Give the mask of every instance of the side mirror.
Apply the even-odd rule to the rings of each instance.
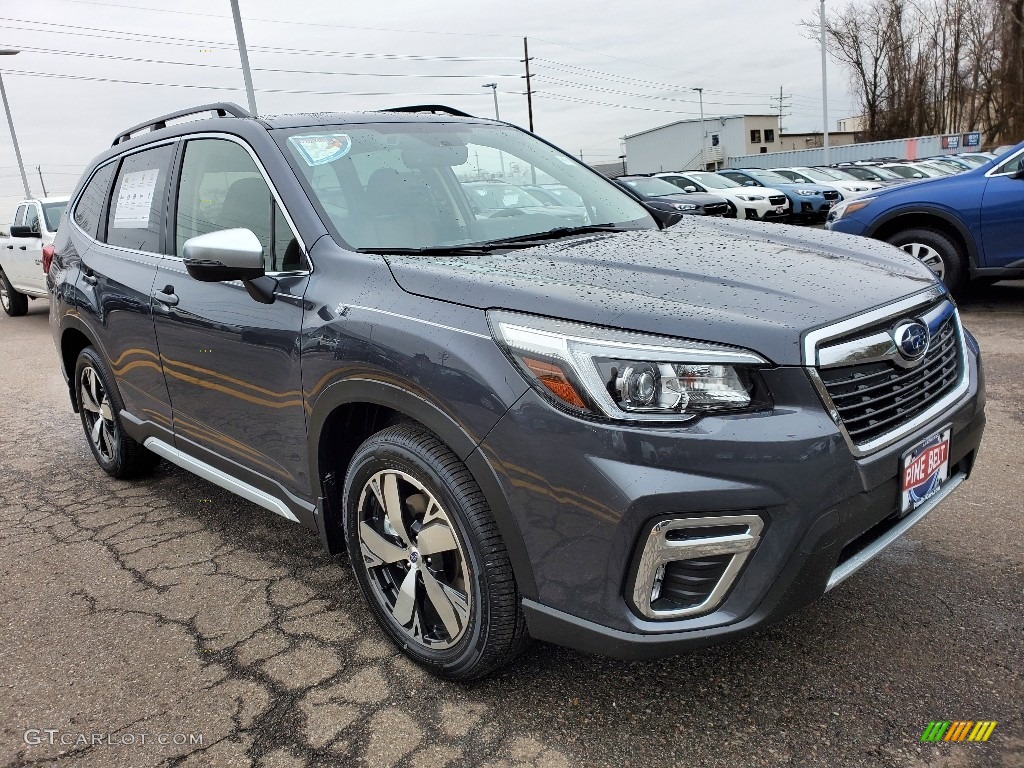
[[[33,229],[33,227],[24,225],[12,225],[10,228],[10,237],[35,238],[41,238],[41,234],[37,229]]]
[[[661,229],[665,229],[678,223],[682,220],[685,214],[677,211],[670,211],[658,209],[650,206],[645,206],[651,215],[658,223]]]
[[[683,191],[687,193],[693,193],[697,192],[697,188],[696,187],[692,185],[688,185],[683,188]]]
[[[1019,169],[1011,175],[1011,178],[1015,180],[1024,180],[1024,165],[1023,163]],[[12,230],[14,229],[12,226]]]
[[[184,243],[182,252],[186,269],[192,278],[202,282],[216,282],[236,280],[248,281],[264,276],[264,260],[262,244],[251,230],[239,228],[217,231],[191,238]]]

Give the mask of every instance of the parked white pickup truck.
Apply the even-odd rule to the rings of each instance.
[[[0,240],[0,304],[8,315],[14,317],[26,314],[29,300],[47,296],[46,276],[43,270],[43,247],[51,244],[68,201],[68,197],[49,197],[22,201],[18,206],[7,238]]]

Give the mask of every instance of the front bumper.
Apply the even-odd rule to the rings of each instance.
[[[839,203],[842,199],[828,200],[820,197],[806,196],[793,196],[789,199],[791,203],[791,215],[793,219],[820,222],[825,221],[832,208]]]
[[[894,444],[863,458],[854,457],[839,429],[825,411],[804,369],[778,368],[764,373],[776,402],[772,412],[707,418],[687,428],[645,429],[579,420],[559,412],[531,390],[494,428],[479,449],[498,476],[505,507],[514,511],[537,589],[522,602],[533,638],[622,658],[651,658],[709,645],[753,630],[814,600],[866,562],[875,542],[888,542],[931,509],[897,521],[899,460],[904,451],[945,424],[952,424],[949,490],[970,474],[984,429],[984,391],[979,359],[970,352],[970,390],[945,413]],[[723,601],[709,613],[680,619],[654,620],[642,616],[627,598],[641,542],[658,518],[756,514],[766,522],[759,542]]]

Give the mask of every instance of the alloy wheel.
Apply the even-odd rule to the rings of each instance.
[[[466,557],[456,527],[434,495],[412,476],[398,470],[385,470],[372,475],[362,489],[358,504],[358,537],[360,550],[372,590],[379,603],[408,637],[420,646],[438,650],[452,647],[463,637],[469,624],[472,597]]]
[[[7,282],[5,273],[0,269],[0,307],[1,305],[5,312],[10,310],[10,299],[7,287]]]
[[[88,435],[95,449],[104,461],[111,462],[115,457],[117,427],[113,419],[113,411],[109,397],[95,368],[87,367],[82,370],[80,385],[80,401]]]
[[[934,272],[939,279],[943,280],[945,276],[945,264],[939,252],[930,246],[922,243],[912,242],[899,246],[905,251],[917,259]]]

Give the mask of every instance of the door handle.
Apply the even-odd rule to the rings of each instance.
[[[12,245],[6,245],[7,249],[13,250],[14,248],[14,246]]]
[[[173,286],[168,285],[161,291],[157,291],[153,296],[155,300],[169,306],[176,306],[179,302],[179,298],[174,292]]]
[[[19,246],[19,249],[25,251],[23,250],[27,250],[27,246],[21,245],[23,246]]]

